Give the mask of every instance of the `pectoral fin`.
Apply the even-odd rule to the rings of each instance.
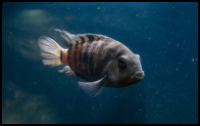
[[[107,82],[107,77],[106,74],[103,78],[94,82],[78,82],[79,86],[88,94],[91,96],[95,97],[101,93]]]

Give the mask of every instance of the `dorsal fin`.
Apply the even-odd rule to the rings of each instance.
[[[77,34],[75,35],[68,32],[64,30],[56,29],[54,30],[57,31],[61,34],[61,35],[63,39],[68,43],[66,44],[75,44],[77,42],[89,42],[101,40],[109,38],[109,37],[102,35],[88,33],[86,34]]]
[[[61,34],[61,35],[63,39],[68,43],[66,44],[74,44],[75,43],[74,39],[75,41],[74,36],[74,35],[69,33],[69,32],[63,30],[57,29],[54,30],[57,31]]]

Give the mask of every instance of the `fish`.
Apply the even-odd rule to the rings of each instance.
[[[142,68],[140,56],[141,55],[133,53],[130,49],[120,42],[104,35],[88,33],[84,34],[72,34],[65,30],[55,29],[59,34],[60,32],[62,39],[63,37],[64,42],[68,47],[64,49],[57,42],[51,38],[46,36],[41,36],[38,40],[38,44],[40,48],[41,52],[42,61],[44,65],[51,66],[66,65],[63,69],[59,70],[60,73],[67,75],[75,76],[84,80],[88,82],[78,82],[78,85],[89,95],[95,97],[99,95],[105,87],[109,87],[116,88],[125,87],[129,85],[134,84],[140,81],[144,78],[144,72]]]

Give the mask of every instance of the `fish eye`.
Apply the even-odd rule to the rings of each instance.
[[[127,67],[126,66],[124,59],[120,58],[118,60],[118,66],[121,68]]]

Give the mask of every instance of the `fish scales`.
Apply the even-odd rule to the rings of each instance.
[[[70,46],[69,51],[71,53],[68,53],[70,58],[69,59],[69,65],[71,68],[75,68],[75,62],[74,58],[75,60],[74,56],[75,58],[76,48],[76,44],[71,44],[71,48]]]
[[[95,43],[96,43],[98,42],[94,41],[92,42],[88,45],[87,54],[88,59],[87,60],[85,64],[86,69],[87,67],[87,72],[90,77],[92,77],[93,74],[91,74],[91,67],[93,70],[92,66],[93,67],[92,63],[93,65],[93,57],[92,56],[93,52],[92,51],[95,45]]]
[[[105,74],[100,72],[103,70],[101,70],[102,68],[106,69],[106,67],[105,67],[109,61],[114,59],[118,53],[123,52],[124,48],[123,50],[123,46],[122,44],[115,41],[111,41],[110,43],[106,44],[106,48],[105,46],[102,53],[99,52],[100,55],[98,56],[102,58],[99,58],[99,62],[97,63],[97,67],[95,71],[96,71],[96,74],[94,75],[99,76],[103,76],[100,74]]]
[[[92,60],[90,60],[91,56],[93,57],[93,51],[95,51],[94,48],[98,42],[99,41],[95,41],[100,39],[100,37],[98,37],[92,34],[84,34],[86,35],[80,34],[82,35],[76,35],[78,36],[75,44],[70,44],[69,46],[68,55],[69,65],[75,73],[76,74],[80,77],[87,80],[91,80],[90,78],[94,75],[92,74],[91,74],[93,70],[92,67],[93,69],[92,65],[90,66],[88,65],[93,64]],[[92,51],[89,51],[90,50]]]
[[[82,58],[81,56],[82,60],[81,59],[82,63],[81,61],[81,66],[83,73],[82,74],[86,76],[87,79],[88,77],[87,81],[90,77],[91,78],[88,73],[87,68],[87,62],[88,58],[89,58],[87,53],[88,49],[88,48],[90,44],[89,42],[85,42],[82,47],[83,48],[81,54],[82,52]]]
[[[95,77],[97,77],[97,73],[99,73],[98,69],[99,71],[99,63],[101,63],[102,55],[103,52],[104,54],[103,50],[104,52],[104,48],[110,43],[106,43],[102,41],[100,41],[95,51],[94,67],[94,69],[93,71],[95,72],[93,73]]]
[[[82,53],[84,53],[83,58],[84,59],[83,62],[84,66],[83,67],[86,75],[91,78],[92,76],[93,78],[93,74],[91,74],[90,67],[92,68],[93,66],[92,67],[93,61],[91,58],[92,58],[92,54],[93,54],[92,50],[94,47],[95,43],[97,43],[97,41],[93,41],[89,43],[89,41],[87,44],[84,52]]]
[[[97,41],[99,42],[95,42],[97,43],[95,44],[93,49],[92,52],[91,51],[93,57],[92,58],[92,62],[89,64],[92,64],[92,68],[90,68],[90,70],[92,74],[92,76],[96,79],[100,78],[102,76],[99,76],[96,74],[100,72],[96,71],[98,70],[98,68],[99,63],[102,63],[101,60],[102,59],[101,54],[105,52],[104,51],[107,49],[105,48],[104,49],[102,48],[107,46],[106,45],[108,45],[108,43],[106,44],[106,43],[102,41]],[[101,72],[99,73],[103,74],[104,73],[103,69],[101,69]]]
[[[96,37],[95,41],[93,40],[94,41],[90,41],[86,43],[85,42],[83,46],[82,57],[82,63],[81,61],[82,67],[81,67],[83,71],[83,73],[84,75],[88,77],[86,78],[91,78],[90,80],[96,79],[96,77],[93,71],[94,71],[93,65],[90,65],[95,63],[93,59],[93,57],[96,53],[95,54],[97,46],[97,45],[99,38]]]
[[[78,43],[78,40],[76,40],[76,44],[70,44],[69,47],[68,55],[69,65],[75,73],[76,74],[80,77],[86,80],[91,80],[101,78],[103,75],[105,70],[101,70],[103,69],[110,59],[114,58],[115,53],[119,52],[118,56],[119,55],[121,55],[123,51],[122,44],[118,42],[111,40],[113,39],[104,38],[102,38],[107,40],[100,40],[99,36],[95,38],[94,35],[90,34],[86,35],[88,34],[82,35],[84,34],[80,35],[76,35],[80,38]],[[79,57],[75,56],[79,53]],[[94,58],[95,55],[95,60]]]
[[[83,76],[80,78],[85,78],[84,75],[82,75],[83,71],[81,67],[82,65],[82,47],[84,43],[83,39],[84,40],[83,38],[79,39],[82,40],[77,44],[79,44],[78,48],[79,47],[77,50],[77,60],[76,69],[75,68],[71,68],[76,70],[74,71],[78,76]]]
[[[107,67],[105,67],[110,60],[114,59],[116,54],[122,50],[120,49],[122,46],[123,45],[119,44],[117,45],[116,45],[107,49],[106,51],[105,49],[105,53],[103,57],[102,55],[102,59],[100,59],[100,61],[98,65],[97,64],[98,68],[95,70],[97,71],[97,75],[95,76],[100,76],[101,72],[100,74],[101,68],[107,69],[105,68]]]
[[[69,48],[69,57],[68,55],[70,62],[69,60],[69,65],[75,73],[76,74],[78,74],[82,78],[88,80],[92,80],[89,78],[96,79],[100,77],[98,76],[103,74],[103,70],[101,73],[100,70],[101,67],[97,67],[101,64],[98,63],[102,63],[101,61],[103,58],[101,54],[103,53],[106,53],[108,49],[105,47],[109,45],[110,42],[110,45],[113,45],[114,43],[110,41],[103,41],[99,39],[106,39],[106,37],[102,36],[99,37],[95,35],[91,34],[80,34],[76,36],[78,40],[76,40],[76,44],[70,45]],[[95,65],[95,68],[93,64],[98,64],[97,66]],[[75,56],[78,54],[80,56]],[[94,56],[96,57],[94,61]],[[82,44],[79,46],[78,45],[78,44]],[[80,47],[81,48],[76,48],[79,47]],[[77,42],[78,41],[79,39],[79,42]],[[97,58],[100,57],[102,58]],[[104,55],[105,58],[105,54]],[[98,41],[99,40],[101,41]],[[78,64],[80,65],[77,65]]]
[[[100,72],[103,67],[102,68],[103,64],[106,64],[108,62],[103,62],[101,61],[105,58],[106,52],[108,49],[106,47],[110,45],[108,44],[110,44],[114,45],[112,43],[104,42],[102,42],[102,43],[97,51],[98,53],[97,52],[98,56],[97,54],[97,59],[95,63],[96,65],[94,71],[94,75],[98,77],[99,76],[101,76],[101,74],[104,74]]]
[[[77,62],[79,62],[77,58],[78,52],[78,46],[79,48],[78,44],[79,46],[79,41],[77,39],[76,42],[75,46],[73,59],[74,63],[72,68],[78,67],[77,66]]]
[[[39,46],[41,49],[41,53],[43,60],[44,65],[55,66],[62,64],[67,65],[61,70],[58,72],[68,75],[73,75],[81,78],[88,81],[94,81],[92,82],[78,82],[79,86],[87,93],[93,96],[99,95],[105,86],[108,87],[124,87],[138,82],[143,79],[144,75],[140,61],[140,56],[137,54],[135,54],[123,44],[113,39],[103,35],[93,34],[90,33],[86,34],[79,34],[75,35],[63,30],[54,29],[59,32],[65,41],[68,46],[68,49],[64,49],[57,44],[54,40],[50,38],[45,36],[41,36],[38,41]]]
[[[98,43],[96,40],[95,43],[94,41],[90,47],[90,51],[89,52],[90,56],[88,66],[88,70],[91,76],[95,75],[94,74],[94,59],[96,55],[95,51],[97,47]]]
[[[70,47],[69,48],[69,52],[71,47],[72,52],[73,52],[75,53],[71,53],[75,55],[71,55],[71,59],[69,59],[69,60],[73,61],[69,63],[69,65],[71,68],[75,73],[75,74],[81,78],[83,78],[88,80],[88,78],[83,74],[82,74],[84,71],[83,67],[82,69],[83,59],[82,52],[84,48],[83,47],[85,43],[85,39],[82,37],[79,38],[81,39]]]

